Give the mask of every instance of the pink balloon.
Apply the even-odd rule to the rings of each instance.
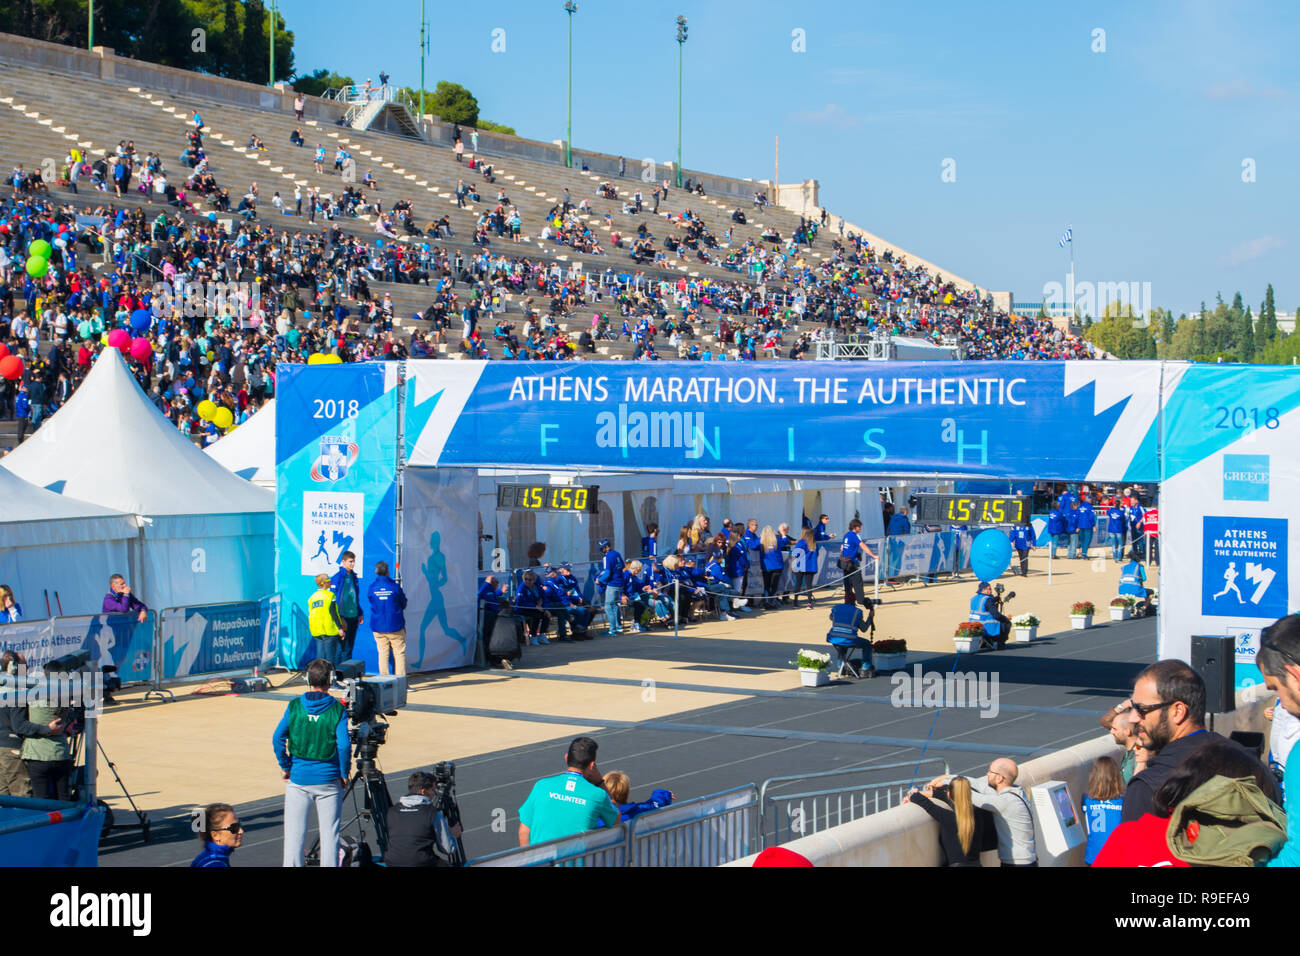
[[[109,333],[108,345],[124,352],[129,349],[131,340],[128,332],[123,329],[115,329]]]
[[[152,348],[150,342],[145,338],[141,337],[137,337],[130,344],[130,355],[137,360],[142,362],[149,358],[152,354]]]

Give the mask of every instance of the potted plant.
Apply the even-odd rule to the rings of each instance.
[[[889,639],[875,641],[872,646],[872,665],[879,671],[891,671],[905,669],[907,661],[907,644],[904,639]]]
[[[1070,613],[1071,625],[1073,629],[1086,629],[1092,626],[1092,618],[1095,612],[1095,607],[1091,602],[1083,601],[1072,605]]]
[[[831,655],[805,649],[800,649],[794,662],[800,673],[803,686],[823,686],[829,684],[830,680],[827,670],[831,660]]]
[[[1136,599],[1131,596],[1118,596],[1110,602],[1110,619],[1113,621],[1123,621],[1129,619],[1136,604]]]
[[[984,636],[984,628],[980,622],[966,621],[958,625],[954,635],[955,648],[958,653],[965,653],[979,650]]]
[[[1042,622],[1037,616],[1030,613],[1026,613],[1018,616],[1012,620],[1013,639],[1018,642],[1029,642],[1035,640],[1037,636],[1037,628]]]

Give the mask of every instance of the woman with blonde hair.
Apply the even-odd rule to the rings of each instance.
[[[692,547],[698,547],[703,544],[707,545],[711,537],[709,530],[709,519],[706,514],[701,513],[696,515],[693,521],[690,534]]]
[[[940,825],[940,844],[944,867],[980,867],[979,858],[985,835],[985,817],[975,812],[971,796],[971,783],[966,777],[956,776],[949,783],[937,788],[927,785],[923,790],[913,789],[903,801],[920,807]]]
[[[770,524],[763,528],[759,537],[761,557],[761,566],[764,594],[764,607],[770,609],[780,609],[780,602],[777,598],[779,582],[784,565],[784,557],[776,533]]]

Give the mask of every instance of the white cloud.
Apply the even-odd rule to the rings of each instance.
[[[1261,98],[1274,99],[1286,96],[1286,91],[1274,88],[1253,88],[1249,81],[1243,78],[1239,78],[1231,81],[1213,84],[1207,89],[1206,93],[1209,99],[1214,102],[1226,102],[1241,99]]]
[[[816,125],[821,125],[839,129],[848,129],[860,127],[862,123],[861,119],[833,102],[818,110],[797,112],[791,115],[794,121]]]
[[[1236,267],[1261,258],[1271,251],[1283,247],[1285,242],[1275,236],[1263,236],[1237,244],[1224,256],[1220,257],[1219,264],[1225,266]]]

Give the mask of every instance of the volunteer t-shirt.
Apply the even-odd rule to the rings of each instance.
[[[530,829],[529,842],[533,844],[576,834],[595,828],[601,819],[610,827],[619,821],[619,813],[610,800],[604,788],[590,784],[578,771],[568,772],[539,780],[520,809],[520,821]]]

